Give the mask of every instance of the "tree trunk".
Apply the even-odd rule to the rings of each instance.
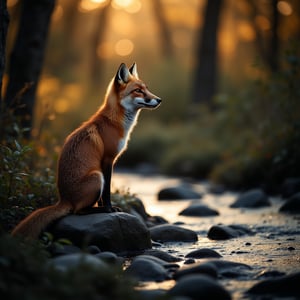
[[[0,104],[2,100],[2,81],[4,73],[5,67],[5,58],[6,38],[9,21],[9,17],[7,9],[6,0],[0,0]]]
[[[161,0],[153,0],[152,3],[153,3],[154,15],[155,16],[157,21],[160,38],[162,50],[162,54],[167,58],[172,57],[173,55],[172,38],[171,33],[168,27],[167,21],[164,12],[164,8]]]
[[[10,57],[9,74],[9,81],[5,97],[7,104],[20,119],[22,128],[31,128],[33,116],[36,90],[43,63],[45,47],[51,15],[55,5],[55,0],[23,0],[21,16],[19,27],[15,43]],[[30,138],[30,130],[25,135],[26,138]]]
[[[196,53],[196,67],[193,91],[193,103],[207,103],[211,104],[211,101],[216,92],[217,78],[217,35],[221,9],[223,0],[207,0],[205,11],[205,15],[204,22],[202,30],[202,36],[200,33],[199,36],[198,43]]]

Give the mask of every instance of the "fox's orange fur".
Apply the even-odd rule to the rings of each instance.
[[[31,238],[37,238],[44,229],[53,221],[70,213],[75,213],[94,206],[98,203],[99,210],[107,212],[115,211],[110,202],[110,185],[112,169],[117,158],[126,148],[130,133],[136,122],[140,109],[145,108],[155,108],[160,104],[161,100],[149,91],[146,86],[138,77],[135,63],[129,70],[125,64],[121,64],[116,75],[112,80],[108,88],[103,104],[95,114],[67,137],[58,162],[57,185],[59,193],[59,200],[55,205],[36,210],[13,229],[12,235],[22,235]]]

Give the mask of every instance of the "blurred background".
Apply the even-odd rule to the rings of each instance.
[[[34,102],[31,142],[35,143],[38,155],[45,158],[53,169],[64,139],[71,131],[93,114],[101,103],[107,86],[122,61],[129,65],[137,61],[139,75],[147,84],[152,92],[161,97],[163,102],[158,110],[142,112],[126,152],[116,165],[144,172],[154,172],[202,179],[206,178],[233,188],[239,188],[261,185],[274,192],[284,179],[300,175],[300,99],[299,74],[300,2],[296,0],[279,1],[275,0],[184,0],[57,0],[42,8],[49,16],[48,34],[41,61],[41,69],[34,94],[31,98]],[[3,78],[2,94],[5,100],[12,76],[13,55],[24,11],[20,0],[7,0],[10,17],[6,46],[6,72]],[[35,25],[37,31],[42,28]]]

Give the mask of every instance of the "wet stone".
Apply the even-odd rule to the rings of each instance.
[[[180,212],[179,215],[197,217],[204,217],[215,216],[219,215],[218,211],[215,210],[205,205],[201,204],[193,204],[191,205]]]
[[[268,295],[286,297],[300,297],[300,272],[299,272],[297,273],[296,273],[285,276],[278,278],[264,280],[256,284],[251,288],[248,291],[249,294]]]
[[[194,250],[188,253],[185,257],[192,258],[200,259],[205,258],[219,258],[223,256],[219,254],[219,253],[211,249],[205,248],[200,249]]]
[[[279,212],[281,212],[291,214],[300,214],[300,192],[294,195],[290,198],[280,207]]]
[[[169,187],[161,189],[158,194],[158,200],[163,200],[167,201],[168,200],[186,200],[195,199],[199,199],[203,196],[201,194],[193,190],[193,187],[187,184],[183,184],[178,186],[173,187]]]
[[[173,297],[176,296],[183,296],[188,297],[191,299],[211,299],[226,300],[230,300],[231,297],[228,291],[224,289],[222,285],[220,284],[214,279],[208,276],[202,275],[188,275],[179,279],[175,286],[169,290],[167,294]]]
[[[252,189],[240,195],[233,204],[230,205],[231,208],[257,208],[264,207],[272,205],[271,204],[268,198],[268,197],[263,190],[259,189]]]
[[[209,239],[216,240],[224,240],[228,239],[235,238],[245,235],[252,235],[253,233],[252,231],[244,226],[236,225],[228,225],[230,226],[222,225],[213,225],[209,230],[207,235]]]
[[[157,262],[153,260],[143,257],[135,257],[130,266],[125,270],[125,274],[135,278],[140,281],[152,281],[161,282],[165,280],[170,278],[167,270],[164,266]]]
[[[180,226],[166,224],[164,225],[160,225],[150,228],[150,233],[151,237],[154,241],[165,242],[193,242],[198,240],[197,234],[194,231],[180,227]]]
[[[200,263],[196,264],[186,267],[177,270],[173,276],[174,279],[176,280],[184,276],[194,274],[203,274],[216,278],[218,277],[218,272],[216,267],[213,263],[207,262],[205,263]]]
[[[154,249],[146,249],[143,253],[143,254],[153,256],[158,258],[167,262],[178,262],[182,260],[181,258],[177,257],[174,256],[166,252],[160,250]]]

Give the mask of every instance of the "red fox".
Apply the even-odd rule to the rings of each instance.
[[[12,235],[21,235],[27,238],[38,238],[42,231],[52,222],[70,213],[77,213],[83,210],[88,209],[98,204],[97,211],[112,212],[117,210],[111,205],[110,194],[111,177],[114,164],[119,156],[125,151],[131,132],[137,121],[138,116],[141,109],[154,109],[160,105],[161,99],[150,92],[144,82],[140,80],[137,71],[137,67],[135,63],[128,69],[123,62],[108,87],[103,104],[95,114],[67,137],[62,149],[58,163],[57,184],[59,195],[59,201],[54,205],[36,210],[26,218],[12,231]]]

